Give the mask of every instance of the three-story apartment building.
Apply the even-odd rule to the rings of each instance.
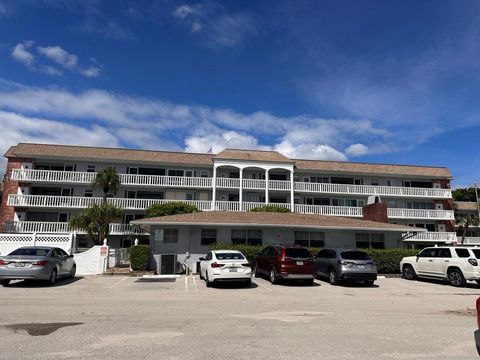
[[[387,204],[389,223],[426,228],[428,231],[407,240],[419,244],[451,242],[456,240],[452,195],[450,188],[451,175],[447,168],[420,166],[291,159],[275,151],[241,150],[227,149],[217,154],[209,154],[41,144],[19,143],[4,154],[8,161],[4,182],[4,192],[0,210],[0,222],[5,232],[43,232],[56,233],[69,232],[68,221],[75,214],[92,203],[101,201],[101,191],[92,189],[90,185],[97,172],[109,166],[115,167],[121,178],[120,192],[109,195],[109,201],[125,210],[123,221],[111,225],[111,233],[118,246],[128,246],[134,237],[143,237],[141,230],[128,223],[143,216],[145,209],[155,203],[182,201],[195,205],[201,210],[247,211],[262,204],[272,204],[289,208],[291,212],[362,218],[362,209],[370,195],[377,195]]]

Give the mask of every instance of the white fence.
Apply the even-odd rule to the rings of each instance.
[[[0,236],[0,256],[6,255],[20,247],[27,246],[49,246],[61,248],[70,254],[72,250],[73,238],[73,234],[39,234],[35,233],[29,234],[6,234],[2,233]]]
[[[77,268],[77,275],[97,275],[102,274],[106,271],[107,267],[109,250],[109,246],[103,245],[105,246],[95,246],[82,253],[78,253],[74,254],[74,258]]]

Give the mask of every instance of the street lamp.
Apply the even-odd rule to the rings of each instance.
[[[478,194],[478,183],[476,182],[472,183],[474,184],[476,199],[476,202],[478,214],[479,220],[480,218],[480,206]]]

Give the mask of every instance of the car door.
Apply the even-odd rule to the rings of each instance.
[[[451,250],[450,248],[441,248],[437,249],[436,257],[434,260],[432,268],[436,276],[443,277],[445,276],[447,267],[449,266],[452,259],[452,255]]]
[[[62,266],[64,274],[69,274],[71,271],[74,264],[74,262],[73,258],[68,255],[63,249],[58,249],[58,252],[59,250],[61,256]]]
[[[259,255],[257,258],[257,269],[262,273],[268,273],[268,261],[267,257],[270,252],[273,252],[273,248],[271,246],[267,246]]]
[[[434,267],[434,262],[436,258],[437,248],[427,248],[421,251],[417,256],[416,265],[416,270],[417,274],[422,275],[431,276],[435,276]]]
[[[319,275],[326,275],[329,261],[329,251],[326,249],[320,251],[317,255],[315,259],[315,263],[316,273]]]
[[[60,249],[56,248],[54,248],[52,254],[52,258],[56,265],[57,265],[58,273],[57,275],[60,276],[64,274],[65,273],[65,269],[63,261],[62,256]]]
[[[207,269],[208,266],[210,261],[212,258],[212,252],[210,252],[205,256],[204,260],[201,261],[200,266],[200,270],[203,277],[205,277]]]

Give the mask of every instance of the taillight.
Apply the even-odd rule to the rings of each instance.
[[[476,302],[477,318],[477,328],[480,329],[480,297],[478,298],[477,298]]]
[[[209,265],[213,268],[219,268],[224,266],[224,264],[219,264],[215,262],[214,262]]]
[[[478,264],[477,259],[471,258],[467,260],[469,261],[468,262],[473,266],[478,266]]]
[[[351,266],[355,263],[354,262],[350,262],[342,260],[338,260],[338,263],[341,265],[347,266]]]
[[[0,259],[0,265],[8,265],[6,264],[10,263],[2,259]]]
[[[251,264],[249,263],[244,263],[240,265],[243,265],[241,266],[247,267],[251,267]]]
[[[44,261],[37,261],[32,263],[32,265],[39,266],[47,266],[49,262],[46,260],[42,260]]]

